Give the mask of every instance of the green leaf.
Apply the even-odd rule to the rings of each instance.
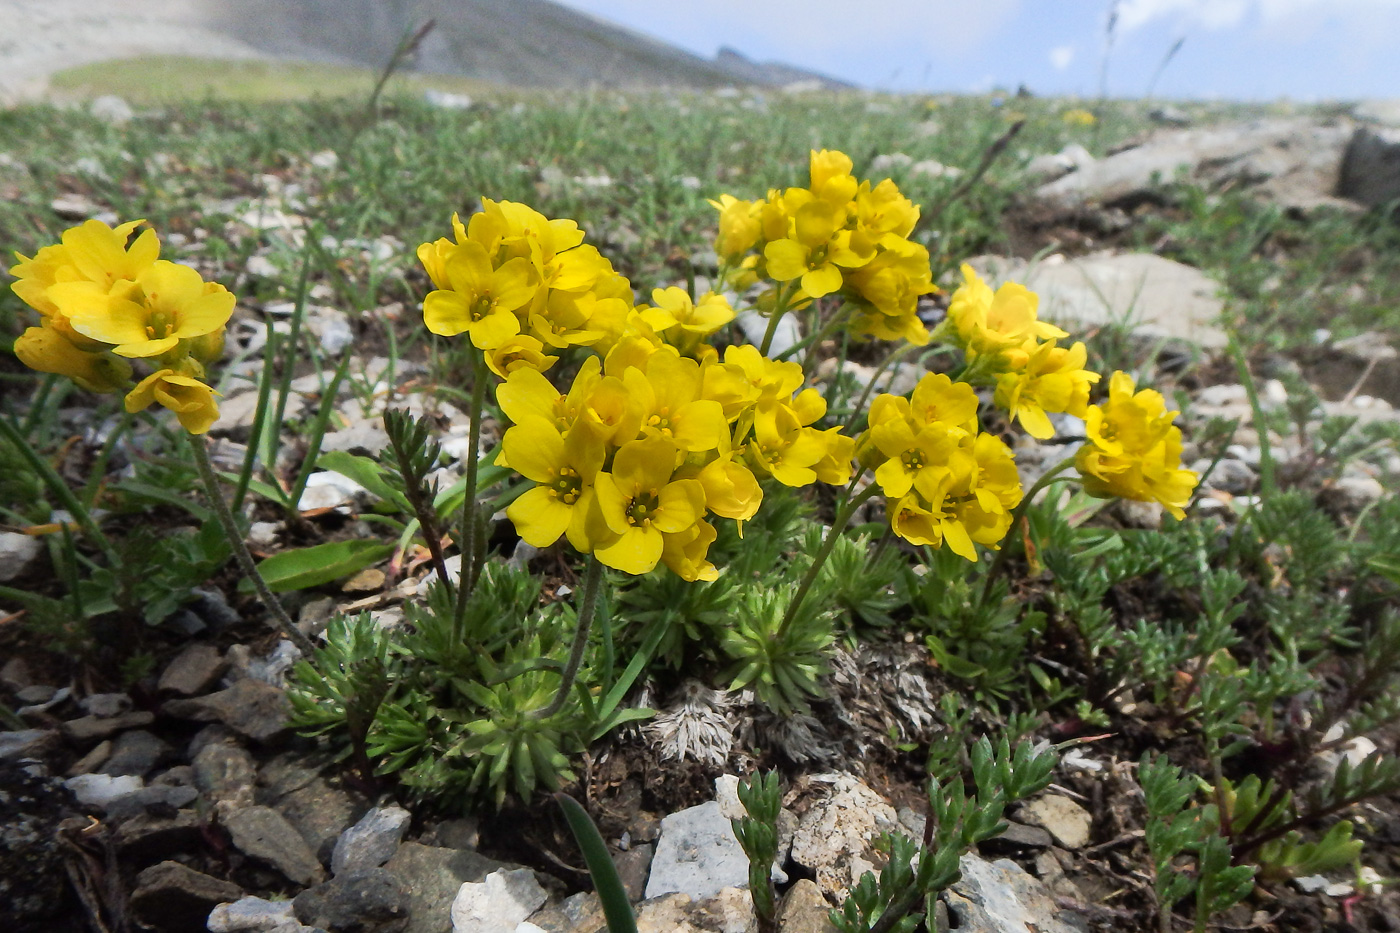
[[[605,843],[593,822],[580,804],[567,794],[555,793],[555,799],[563,811],[572,832],[581,849],[603,907],[610,933],[636,933],[637,927],[627,895]]]
[[[321,454],[316,465],[323,469],[338,473],[351,479],[382,500],[394,503],[402,511],[411,513],[412,509],[405,496],[400,492],[392,488],[384,478],[384,468],[377,462],[370,458],[351,454],[344,451],[332,451]]]
[[[308,588],[348,576],[392,554],[393,546],[372,540],[348,540],[281,552],[260,562],[258,568],[272,592],[284,592]],[[245,581],[239,586],[251,588],[251,584]]]

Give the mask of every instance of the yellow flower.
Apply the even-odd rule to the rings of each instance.
[[[791,236],[769,242],[764,248],[768,274],[773,280],[783,282],[800,279],[802,291],[809,297],[818,298],[840,290],[843,281],[842,267],[855,268],[863,265],[875,257],[873,251],[861,253],[854,250],[850,231],[840,230],[844,220],[844,211],[823,200],[812,200],[801,206],[796,212]]]
[[[1096,118],[1093,113],[1083,109],[1076,108],[1065,111],[1062,115],[1062,120],[1067,124],[1073,126],[1090,126],[1097,122]]]
[[[705,465],[694,476],[701,484],[704,490],[707,509],[718,516],[745,522],[755,515],[762,502],[763,494],[757,480],[749,469],[727,453]]]
[[[604,333],[591,327],[592,310],[598,299],[589,292],[575,293],[559,290],[546,291],[540,290],[536,296],[547,294],[547,299],[540,310],[529,315],[530,334],[555,349],[566,349],[571,346],[590,346],[603,338]]]
[[[635,438],[640,428],[640,407],[633,403],[620,378],[601,375],[598,357],[589,357],[582,364],[567,394],[561,394],[541,372],[523,367],[511,372],[504,383],[498,386],[496,396],[503,413],[516,425],[532,418],[541,418],[553,425],[558,433],[565,434],[577,423],[583,423],[601,442],[619,444]],[[497,458],[499,463],[507,463],[508,459]]]
[[[14,352],[23,364],[36,371],[67,376],[86,390],[100,393],[116,391],[128,384],[133,371],[129,363],[103,350],[91,351],[78,348],[51,324],[51,319],[45,318],[42,326],[27,328],[14,344]]]
[[[587,553],[613,537],[596,516],[590,523],[590,513],[594,497],[594,480],[604,463],[604,446],[586,427],[576,426],[562,438],[552,424],[541,418],[531,418],[508,429],[502,440],[503,451],[512,469],[538,484],[525,492],[507,508],[506,513],[522,539],[534,547],[549,547],[565,534],[575,549]]]
[[[183,428],[193,435],[204,435],[220,417],[213,390],[198,380],[170,369],[162,369],[144,378],[125,398],[125,408],[130,414],[142,411],[155,402],[174,412]]]
[[[684,452],[704,452],[716,449],[729,438],[727,422],[720,402],[701,398],[702,381],[701,368],[696,361],[659,351],[647,359],[645,372],[636,368],[628,368],[621,377],[630,399],[640,410],[642,435],[663,436]]]
[[[875,472],[875,479],[887,497],[898,498],[908,493],[917,483],[935,485],[951,470],[962,473],[970,471],[971,463],[967,461],[967,455],[958,448],[963,432],[955,432],[946,425],[932,424],[915,431],[905,419],[892,419],[870,429],[871,440],[885,458]]]
[[[812,150],[809,157],[810,191],[815,197],[836,206],[843,207],[855,197],[858,183],[852,174],[853,162],[847,154],[834,150]]]
[[[602,515],[608,526],[619,537],[615,542],[595,550],[595,554],[605,565],[636,575],[647,573],[661,560],[665,546],[664,535],[684,533],[702,521],[705,508],[704,488],[696,479],[672,480],[679,456],[676,447],[664,437],[652,436],[622,445],[615,456],[611,471],[597,473],[595,488]]]
[[[762,232],[760,217],[762,210],[762,202],[742,201],[723,193],[718,202],[712,200],[708,202],[719,211],[718,231],[715,244],[716,252],[721,259],[732,262],[755,246]]]
[[[534,269],[526,258],[509,259],[498,269],[493,269],[487,251],[474,241],[468,241],[448,255],[443,271],[450,287],[430,292],[424,302],[424,321],[429,330],[443,336],[452,336],[467,331],[474,346],[480,349],[495,349],[520,332],[520,322],[514,312],[528,304],[534,296],[537,286]]]
[[[1184,509],[1198,481],[1196,472],[1180,468],[1181,434],[1173,421],[1178,412],[1168,410],[1161,394],[1152,390],[1135,391],[1134,380],[1125,373],[1115,372],[1109,383],[1109,398],[1102,406],[1090,405],[1085,420],[1088,440],[1075,457],[1086,492],[1101,497],[1115,496],[1141,501],[1159,501],[1177,520],[1185,517]]]
[[[528,335],[518,335],[507,340],[498,347],[485,351],[485,359],[490,370],[500,378],[505,379],[516,369],[526,368],[539,372],[548,371],[559,358],[545,354],[542,342]]]
[[[944,373],[930,373],[923,376],[910,395],[909,406],[909,416],[916,425],[922,426],[943,424],[969,434],[977,432],[977,419],[978,399],[972,386],[964,382],[955,382]]]
[[[1036,348],[1030,355],[1023,369],[1003,374],[998,378],[994,402],[1009,412],[1032,437],[1043,440],[1053,436],[1054,429],[1046,413],[1068,413],[1082,418],[1087,412],[1090,386],[1099,381],[1100,375],[1083,369],[1087,356],[1085,345],[1079,341],[1068,348],[1058,347],[1053,341],[1047,341]]]
[[[803,426],[791,406],[779,404],[759,408],[755,414],[752,439],[747,447],[752,462],[779,482],[790,487],[800,487],[812,484],[818,479],[814,466],[829,454],[829,443],[820,431]]]
[[[655,332],[664,333],[675,344],[691,343],[714,333],[734,319],[735,313],[726,298],[711,291],[707,292],[696,302],[692,302],[688,293],[679,287],[653,289],[652,295],[654,307],[641,306],[637,310],[644,320]]]
[[[206,283],[193,268],[159,259],[138,274],[134,282],[120,284],[110,294],[99,284],[91,281],[59,283],[48,290],[76,332],[113,346],[113,353],[130,358],[147,358],[165,355],[182,341],[205,336],[222,330],[234,309],[235,297],[218,283]]]
[[[1046,322],[1039,321],[1037,316],[1038,296],[1017,283],[1005,283],[994,293],[968,264],[960,267],[965,283],[953,293],[947,315],[957,341],[967,351],[970,361],[980,355],[1003,355],[1005,368],[1014,369],[1024,365],[1032,349],[1038,340],[1056,339],[1068,336],[1066,332]]]
[[[701,521],[677,533],[663,534],[663,547],[661,559],[672,571],[688,582],[718,580],[718,570],[706,558],[708,548],[717,537],[715,529],[708,522]]]
[[[888,178],[872,188],[868,181],[861,184],[856,196],[856,218],[858,230],[872,242],[891,249],[897,248],[900,243],[908,243],[907,238],[917,224],[920,212],[918,207],[911,201],[903,196],[894,182]]]

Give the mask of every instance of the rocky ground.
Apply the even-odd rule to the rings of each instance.
[[[0,673],[0,688],[24,726],[0,734],[0,899],[15,905],[19,931],[54,929],[370,933],[591,933],[605,928],[600,907],[551,801],[539,800],[480,817],[444,812],[356,780],[315,741],[291,734],[284,688],[296,649],[248,622],[231,586],[210,585],[176,620],[187,636],[125,693],[91,682],[60,682],[20,637]],[[1246,390],[1223,355],[1225,306],[1217,282],[1161,253],[1124,250],[1119,239],[1141,205],[1158,200],[1158,180],[1179,174],[1216,187],[1246,187],[1290,211],[1365,210],[1400,195],[1400,116],[1379,107],[1330,120],[1271,121],[1223,129],[1168,128],[1101,160],[1070,149],[1035,160],[1041,186],[1024,207],[1019,235],[1063,246],[1037,262],[1011,256],[978,256],[971,264],[993,279],[1021,280],[1041,294],[1045,316],[1084,331],[1121,327],[1136,352],[1148,354],[1185,401],[1188,438],[1217,418],[1237,422],[1221,457],[1192,442],[1185,460],[1207,475],[1197,511],[1238,511],[1258,489],[1262,445]],[[737,808],[733,773],[750,763],[734,739],[750,727],[742,698],[728,698],[696,683],[653,701],[662,712],[649,727],[595,749],[574,792],[592,805],[638,911],[640,931],[734,933],[752,929],[746,863],[728,825]],[[888,829],[920,835],[926,810],[915,776],[886,769],[857,736],[915,717],[940,689],[937,673],[894,652],[878,655],[839,656],[831,701],[799,729],[768,734],[790,761],[779,864],[784,933],[830,931],[826,913],[880,857],[869,841]],[[1041,933],[1121,927],[1149,901],[1141,862],[1141,829],[1130,766],[1108,743],[1067,752],[1049,790],[1014,811],[1009,831],[963,860],[963,879],[942,897],[947,928],[972,933]],[[1400,360],[1385,334],[1338,340],[1320,329],[1312,345],[1256,360],[1266,410],[1289,404],[1288,378],[1309,382],[1332,414],[1400,424]],[[1229,917],[1232,930],[1400,929],[1397,897],[1339,876],[1303,879],[1270,895],[1269,907]],[[322,449],[373,454],[386,442],[379,423],[386,393],[412,384],[414,368],[370,353],[354,367],[368,389],[339,399],[342,418]],[[383,625],[401,622],[403,601],[418,598],[422,572],[391,583],[374,567],[296,606],[302,628],[314,637],[334,612],[371,611]],[[368,492],[339,474],[316,472],[299,505],[304,520],[353,533]],[[1355,459],[1319,491],[1353,516],[1378,501],[1400,466],[1395,453],[1383,466]],[[226,209],[236,222],[291,242],[301,233],[296,190],[269,184],[262,195]],[[235,380],[216,428],[216,459],[237,464],[251,428],[255,392]],[[313,293],[307,325],[328,360],[363,352],[349,318]],[[21,581],[41,555],[33,537],[1,535],[0,581]],[[1400,820],[1383,806],[1369,815],[1377,838],[1391,842],[1370,862],[1387,875],[1400,871]],[[260,513],[249,542],[264,553],[286,544],[296,529]],[[1312,453],[1293,435],[1269,438],[1281,470],[1307,471]],[[296,379],[288,416],[313,404],[329,380],[324,371]],[[448,452],[465,445],[466,417],[446,401],[438,406]],[[260,319],[244,310],[230,331],[240,349],[256,351]],[[247,277],[274,276],[285,250],[270,248],[247,259]],[[75,194],[52,205],[76,218],[101,211]],[[346,246],[367,256],[404,248],[391,238]],[[903,392],[919,374],[906,366],[880,384]],[[557,177],[542,184],[597,185],[597,179]],[[1028,449],[1022,464],[1029,478],[1041,466]],[[705,743],[686,738],[703,725],[716,736]],[[851,362],[858,379],[874,373]]]

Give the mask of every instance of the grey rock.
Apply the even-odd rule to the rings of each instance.
[[[779,928],[785,933],[836,933],[836,928],[829,918],[830,905],[826,900],[817,884],[809,879],[799,879],[784,896],[778,908]]]
[[[22,704],[26,706],[42,705],[50,702],[58,691],[57,688],[47,685],[33,685],[22,689],[15,692],[15,698]]]
[[[310,474],[305,488],[298,502],[298,509],[303,512],[336,508],[347,513],[363,497],[366,502],[371,496],[363,486],[340,474],[328,471],[322,471]]]
[[[410,914],[407,896],[394,876],[383,868],[373,868],[367,870],[347,873],[301,892],[293,901],[295,915],[300,922],[335,933],[401,933],[407,926]]]
[[[953,920],[951,925],[962,933],[1081,933],[1088,930],[1088,924],[1075,912],[1059,908],[1044,885],[1013,862],[1005,859],[989,862],[974,855],[965,855],[961,861],[962,878],[943,894]]]
[[[495,870],[479,883],[463,883],[451,906],[451,919],[454,933],[510,933],[546,902],[547,894],[530,869]]]
[[[437,823],[419,839],[425,845],[441,846],[451,849],[476,849],[480,841],[479,821],[472,817],[446,819]]]
[[[1206,186],[1247,186],[1262,196],[1287,207],[1305,210],[1326,206],[1345,209],[1354,206],[1335,195],[1344,151],[1354,131],[1348,121],[1325,125],[1308,120],[1267,119],[1252,123],[1156,132],[1141,142],[1038,188],[1035,194],[1043,203],[1066,212],[1075,212],[1091,204],[1116,204],[1154,196],[1161,185],[1179,179]]]
[[[1191,124],[1191,118],[1179,108],[1169,104],[1154,108],[1148,112],[1148,117],[1151,121],[1160,125],[1176,127],[1185,127]]]
[[[1017,813],[1023,822],[1046,829],[1061,846],[1067,849],[1080,849],[1089,843],[1092,825],[1092,816],[1087,810],[1066,796],[1059,794],[1046,794],[1023,804]]]
[[[217,742],[206,745],[194,756],[193,763],[196,785],[213,803],[241,807],[254,804],[254,786],[256,779],[256,768],[251,755],[246,749],[236,744]]]
[[[130,911],[135,919],[146,926],[171,933],[185,933],[203,928],[207,917],[213,908],[223,902],[235,900],[242,896],[242,890],[235,884],[203,874],[175,861],[165,861],[144,870],[137,876],[135,887],[130,899]]]
[[[242,617],[229,603],[221,590],[214,588],[192,588],[191,593],[195,598],[189,605],[190,610],[212,629],[217,632],[241,622]]]
[[[272,901],[253,896],[248,896],[235,901],[218,905],[208,916],[206,927],[210,933],[269,933],[289,924],[296,924],[292,901]]]
[[[1221,458],[1207,477],[1206,484],[1212,488],[1235,495],[1248,494],[1258,482],[1255,472],[1247,463],[1232,457]],[[1209,461],[1201,461],[1198,472],[1204,471],[1209,465]]]
[[[1198,392],[1195,399],[1197,404],[1218,408],[1241,403],[1248,404],[1248,391],[1246,387],[1240,384],[1218,384],[1205,387]]]
[[[544,933],[602,933],[607,930],[607,921],[598,895],[593,891],[575,894],[556,904],[542,909],[529,917],[529,923]]]
[[[201,840],[201,824],[198,813],[189,809],[179,809],[171,816],[142,813],[121,822],[114,833],[113,842],[122,859],[130,863],[147,864],[153,861],[167,859],[196,848]]]
[[[652,861],[654,857],[654,844],[642,843],[631,846],[628,850],[614,855],[614,861],[618,874],[630,900],[638,901],[644,898]]]
[[[75,814],[71,797],[60,781],[48,777],[31,765],[0,760],[0,880],[0,900],[7,929],[44,931],[59,929],[52,919],[69,911],[73,898],[65,867],[67,851],[58,842],[58,827],[63,820]]]
[[[252,806],[230,811],[224,816],[224,823],[235,847],[245,854],[271,866],[291,880],[303,885],[316,884],[324,878],[324,870],[298,831],[277,811],[267,806]]]
[[[171,753],[171,747],[152,733],[145,730],[133,730],[122,734],[115,740],[111,754],[100,768],[101,773],[112,775],[136,775],[143,778]]]
[[[452,928],[451,913],[452,903],[464,883],[483,881],[488,874],[499,869],[512,867],[488,858],[470,850],[439,847],[408,842],[401,845],[384,867],[397,879],[405,892],[410,909],[410,918],[406,933],[450,933]]]
[[[167,701],[162,709],[172,717],[204,722],[219,721],[244,736],[259,742],[269,742],[285,733],[290,706],[282,690],[257,680],[245,679],[237,682],[227,689],[203,697]]]
[[[154,722],[154,714],[146,711],[134,711],[111,717],[86,716],[63,723],[60,728],[66,738],[75,743],[82,744],[99,741],[127,729],[144,727]]]
[[[718,931],[718,933],[756,933],[756,922],[751,895],[747,888],[727,887],[713,896],[693,905],[687,923],[693,928]]]
[[[1373,477],[1353,475],[1341,477],[1332,483],[1325,491],[1328,500],[1345,512],[1358,512],[1380,500],[1385,495],[1385,488],[1381,482]]]
[[[224,667],[224,661],[218,649],[211,644],[197,643],[188,646],[167,665],[158,682],[157,688],[160,692],[177,694],[188,697],[203,693],[212,686]]]
[[[89,106],[89,112],[94,116],[106,122],[116,125],[122,125],[128,123],[134,118],[135,114],[130,104],[121,97],[116,95],[101,95],[93,100]]]
[[[982,851],[990,853],[1019,853],[1029,849],[1040,849],[1047,848],[1054,844],[1054,838],[1048,830],[1040,826],[1009,820],[1007,830],[1000,835],[988,840],[981,845]]]
[[[1384,126],[1400,126],[1400,98],[1365,101],[1353,108],[1352,115],[1359,120],[1380,124]]]
[[[1040,155],[1031,160],[1026,167],[1026,173],[1033,179],[1043,184],[1048,183],[1092,164],[1095,160],[1092,154],[1081,145],[1072,142],[1057,153]]]
[[[151,809],[168,810],[184,807],[194,802],[199,794],[194,787],[174,785],[149,785],[130,794],[121,797],[109,803],[105,809],[109,820],[117,821],[132,818]]]
[[[1039,316],[1071,331],[1103,325],[1123,325],[1145,340],[1173,339],[1208,348],[1224,347],[1228,339],[1217,323],[1223,308],[1219,284],[1199,270],[1150,253],[1098,253],[1066,261],[1056,256],[1034,265],[998,257],[977,257],[968,262],[995,287],[1006,281],[1016,281],[1039,294]]]
[[[67,779],[64,783],[79,802],[87,806],[105,809],[116,801],[134,794],[145,787],[142,777],[131,775],[83,774]]]
[[[636,922],[638,933],[697,933],[695,926],[689,923],[689,916],[693,906],[693,898],[683,893],[673,893],[661,897],[649,899],[635,906]]]
[[[42,713],[46,713],[63,704],[72,696],[72,690],[68,686],[54,690],[45,686],[44,692],[48,694],[48,699],[41,702],[22,707],[16,710],[16,714],[22,718]]]
[[[80,708],[87,714],[101,718],[111,718],[119,716],[132,708],[132,700],[126,693],[99,693],[88,695],[79,702]]]
[[[664,817],[644,895],[650,899],[673,893],[684,893],[697,901],[712,896],[723,888],[747,883],[748,861],[734,835],[730,821],[723,815],[718,801],[711,801]]]
[[[387,448],[389,443],[388,436],[378,422],[371,421],[362,421],[343,429],[326,433],[322,443],[322,451],[344,451],[355,454],[372,456]]]
[[[0,684],[12,691],[17,691],[35,685],[32,676],[24,659],[20,657],[11,657],[0,669]]]
[[[15,731],[0,732],[0,761],[17,760],[31,758],[42,758],[58,745],[58,732],[48,729],[28,729]]]
[[[39,538],[21,533],[0,531],[0,583],[8,583],[28,573],[43,553],[43,544]]]
[[[879,833],[898,830],[897,812],[880,796],[852,775],[843,773],[813,776],[813,783],[829,784],[831,789],[827,796],[817,801],[800,819],[792,844],[791,856],[794,862],[814,872],[816,882],[825,895],[839,901],[847,896],[849,890],[865,872],[876,867],[869,850],[871,840]]]
[[[1377,207],[1400,198],[1400,128],[1377,128],[1361,127],[1356,131],[1347,147],[1341,170],[1337,191],[1339,195],[1370,207]]]
[[[298,756],[285,756],[263,765],[261,781],[269,787],[260,795],[260,801],[273,804],[298,831],[323,863],[329,863],[335,844],[341,834],[369,809],[369,804],[362,796],[355,794],[300,762]]]
[[[411,814],[405,809],[395,806],[373,808],[354,825],[341,834],[334,848],[331,861],[331,870],[333,875],[379,867],[390,859],[399,846],[411,821]]]

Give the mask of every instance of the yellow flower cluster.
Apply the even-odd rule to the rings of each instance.
[[[868,429],[856,444],[864,465],[875,468],[875,478],[886,498],[886,511],[896,534],[912,543],[939,547],[945,542],[956,554],[976,562],[975,542],[995,548],[1005,535],[1023,492],[1011,450],[997,436],[979,431],[977,420],[978,399],[971,385],[951,380],[947,375],[931,373],[923,377],[909,397],[880,394],[871,405]]]
[[[825,150],[810,152],[810,186],[770,191],[764,201],[742,201],[726,195],[711,203],[720,213],[716,249],[722,264],[722,278],[743,289],[764,278],[796,289],[786,299],[785,308],[797,308],[816,298],[837,294],[850,306],[852,333],[890,340],[903,339],[922,346],[930,336],[915,312],[918,297],[935,291],[927,248],[908,239],[919,217],[919,209],[888,178],[875,185],[854,178],[852,160],[842,152]],[[759,303],[772,307],[777,299],[772,293]]]
[[[637,337],[621,339],[605,358],[588,357],[567,392],[561,393],[537,370],[516,368],[497,390],[497,403],[514,425],[504,434],[498,461],[536,483],[506,510],[524,541],[545,548],[564,535],[577,550],[595,554],[605,565],[633,574],[647,573],[662,562],[685,580],[713,580],[718,572],[705,556],[717,533],[706,517],[712,515],[742,522],[754,516],[763,498],[758,479],[766,474],[789,486],[849,481],[854,442],[836,429],[821,430],[811,426],[825,414],[825,401],[815,389],[799,390],[804,379],[799,365],[768,360],[752,346],[728,347],[722,360],[711,350],[698,361],[681,355],[676,348]],[[634,315],[659,321],[658,307]],[[685,325],[681,318],[664,330]]]
[[[424,321],[431,332],[448,337],[466,332],[474,346],[484,351],[490,368],[502,378],[518,367],[546,370],[558,359],[550,353],[573,346],[593,346],[620,331],[632,306],[630,285],[593,246],[583,243],[584,235],[573,220],[549,219],[525,205],[514,202],[483,200],[483,208],[464,225],[453,215],[454,238],[421,244],[416,253],[435,286],[424,302]]]
[[[1115,372],[1109,381],[1109,399],[1102,405],[1089,406],[1086,418],[1087,441],[1075,457],[1085,491],[1098,496],[1116,496],[1135,500],[1160,502],[1177,520],[1185,517],[1184,509],[1198,481],[1197,473],[1179,467],[1182,445],[1180,429],[1172,423],[1178,412],[1168,411],[1162,394],[1148,389],[1136,391],[1133,379],[1125,373]]]
[[[1033,438],[1048,439],[1055,433],[1047,413],[1067,413],[1083,418],[1088,408],[1090,387],[1099,381],[1099,374],[1084,369],[1088,354],[1082,341],[1063,348],[1057,341],[1068,333],[1038,318],[1038,296],[1020,284],[1007,282],[994,292],[966,263],[961,268],[965,283],[953,293],[948,312],[949,335],[964,351],[971,376],[995,380],[995,403],[1010,413]]]
[[[41,326],[28,328],[15,342],[15,353],[24,364],[37,371],[65,375],[92,392],[114,392],[127,387],[133,374],[129,359],[145,359],[155,369],[125,396],[126,410],[135,413],[156,402],[176,413],[182,426],[192,434],[206,433],[219,416],[213,390],[203,382],[205,364],[221,356],[224,330],[235,304],[234,296],[218,284],[204,281],[193,268],[158,258],[160,247],[155,231],[148,229],[131,241],[140,220],[113,227],[94,219],[64,232],[60,243],[41,248],[32,259],[16,253],[19,263],[8,271],[18,279],[11,285],[15,293],[42,316]]]
[[[1080,108],[1075,108],[1062,112],[1061,117],[1064,123],[1071,126],[1092,126],[1098,121],[1093,113],[1087,110]]]

